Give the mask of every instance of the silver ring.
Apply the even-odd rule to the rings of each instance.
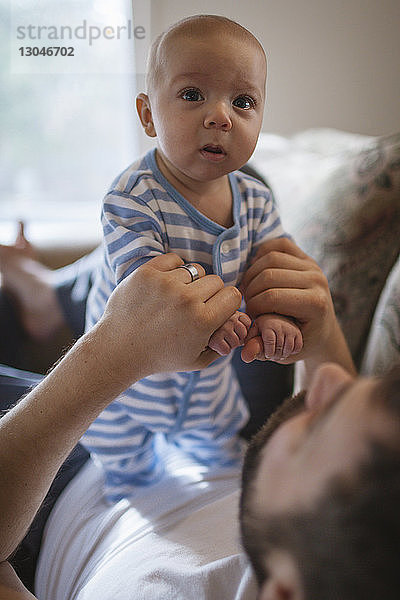
[[[198,280],[200,277],[199,273],[197,269],[194,265],[190,263],[187,263],[177,268],[181,268],[186,270],[190,273],[191,277],[191,282]]]

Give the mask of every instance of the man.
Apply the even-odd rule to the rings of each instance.
[[[104,316],[97,326],[84,336],[45,380],[0,421],[0,558],[1,598],[33,598],[19,583],[6,560],[24,534],[59,467],[88,425],[115,396],[131,382],[149,373],[171,369],[193,369],[209,363],[215,356],[206,346],[211,333],[240,305],[240,294],[232,288],[224,288],[218,277],[208,276],[192,282],[180,259],[172,254],[156,258],[140,268],[119,286],[111,298]],[[217,556],[213,550],[226,530],[232,529],[230,544],[235,537],[234,516],[236,512],[231,492],[237,486],[235,475],[211,473],[207,480],[201,478],[207,469],[199,465],[195,482],[184,468],[176,480],[201,493],[203,504],[199,506],[197,495],[186,502],[184,518],[166,528],[163,522],[155,539],[152,530],[139,549],[153,557],[140,565],[140,587],[130,586],[129,579],[141,558],[137,545],[133,544],[128,563],[121,568],[119,560],[131,539],[125,538],[126,518],[139,513],[135,505],[104,509],[100,498],[95,497],[87,512],[79,492],[74,497],[75,479],[58,501],[47,527],[47,536],[65,531],[51,553],[51,545],[43,548],[42,571],[49,568],[52,585],[59,585],[60,596],[48,585],[37,595],[42,598],[72,597],[59,580],[76,587],[80,576],[80,591],[74,597],[97,598],[131,597],[136,598],[167,597],[164,591],[154,597],[154,584],[159,591],[163,575],[170,565],[173,552],[163,556],[169,565],[157,563],[156,552],[162,542],[170,549],[182,548],[176,564],[180,567],[195,546],[195,559],[206,557],[207,562],[196,562],[192,571],[178,570],[169,589],[177,598],[252,598],[255,591],[243,573],[244,561],[219,547]],[[336,361],[350,373],[354,373],[352,362],[335,317],[326,281],[316,264],[289,240],[273,240],[251,268],[245,284],[247,305],[253,316],[274,311],[296,318],[302,329],[304,347],[300,358],[304,359],[304,382],[312,376],[321,362]],[[83,512],[93,519],[92,505],[98,513],[103,529],[92,523],[91,537],[78,538],[82,531],[71,515],[70,498],[75,499],[77,519]],[[67,566],[63,553],[57,568],[52,569],[52,562],[67,536],[85,552],[69,551],[74,561]],[[215,535],[216,523],[203,532],[216,510],[225,519],[223,528]],[[120,535],[117,546],[100,546],[111,532]],[[259,293],[260,281],[268,277],[270,293]],[[174,503],[180,503],[182,491],[179,487],[172,490],[171,497]],[[86,471],[80,476],[80,482],[96,495],[96,487],[85,481]],[[157,497],[157,505],[163,498],[150,491],[142,508],[147,508],[149,498]],[[62,502],[65,517],[72,520],[70,524],[59,520]],[[107,578],[98,585],[105,565],[109,570]],[[176,588],[185,578],[190,588]],[[97,550],[99,555],[94,567],[90,561]],[[225,510],[225,498],[229,499],[230,513]],[[224,487],[230,476],[228,497]],[[89,587],[97,585],[96,592],[91,595]],[[146,297],[146,303],[138,302],[139,295]],[[216,494],[210,499],[209,493],[212,486]],[[205,275],[200,266],[196,265],[200,275]],[[279,588],[287,596],[288,588]],[[114,576],[119,565],[120,577]],[[259,344],[254,337],[249,343]],[[140,521],[142,537],[144,522]],[[103,528],[107,516],[107,529]]]
[[[317,371],[307,394],[301,394],[285,403],[253,439],[248,450],[243,470],[240,518],[243,545],[251,560],[260,588],[260,600],[318,599],[335,600],[395,599],[399,597],[400,579],[398,564],[400,533],[400,519],[398,510],[400,500],[400,365],[381,379],[354,378],[336,364],[326,364]]]
[[[82,337],[50,374],[15,407],[0,420],[0,598],[4,599],[33,597],[19,583],[10,567],[5,561],[25,534],[57,471],[90,423],[108,403],[132,382],[152,372],[161,372],[176,368],[184,369],[203,368],[218,356],[206,346],[214,330],[225,322],[240,305],[241,295],[237,289],[225,287],[219,277],[212,275],[204,278],[204,269],[199,265],[195,265],[201,279],[191,283],[188,270],[180,268],[184,262],[174,254],[167,254],[150,261],[120,285],[110,299],[103,317],[91,331]],[[142,296],[146,298],[145,303],[138,300]]]

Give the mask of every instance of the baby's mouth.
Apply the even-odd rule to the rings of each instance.
[[[222,147],[210,144],[203,147],[202,150],[208,152],[215,154],[225,154],[225,152]]]
[[[200,152],[205,158],[214,162],[224,160],[226,153],[224,149],[220,146],[211,144],[209,144],[203,147]]]

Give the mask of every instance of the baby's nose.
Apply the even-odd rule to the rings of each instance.
[[[205,117],[204,122],[204,126],[207,128],[215,128],[225,130],[231,129],[232,125],[230,114],[230,109],[225,102],[219,102],[214,104],[208,111]]]

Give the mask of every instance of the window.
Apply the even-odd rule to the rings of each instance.
[[[129,0],[39,0],[8,1],[0,0],[0,38],[10,42],[0,55],[0,242],[8,242],[16,220],[23,219],[27,224],[30,238],[44,237],[48,240],[98,234],[101,199],[114,177],[139,155],[138,129],[135,105],[134,25]],[[74,56],[46,56],[49,47],[74,48]],[[143,25],[135,28],[139,40],[148,34]],[[27,56],[27,47],[37,47],[42,54]]]

